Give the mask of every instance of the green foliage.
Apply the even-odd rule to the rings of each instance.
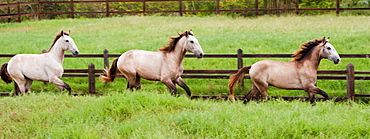
[[[255,17],[255,11],[241,11],[235,12],[226,10],[251,10],[255,9],[255,0],[220,0],[219,7],[220,5],[220,10],[225,10],[220,14],[235,17],[241,16],[246,17]],[[285,11],[274,11],[273,9],[295,9],[295,1],[269,0],[258,0],[258,9],[267,9],[267,11],[261,11],[257,13],[260,15],[288,15],[293,14],[294,11],[289,10]],[[172,15],[178,15],[179,7],[179,1],[150,1],[145,3],[145,7],[146,15],[161,15],[165,16]],[[186,12],[182,15],[189,16],[212,16],[218,14],[213,10],[216,10],[216,0],[202,0],[200,1],[182,1],[182,8],[184,11],[189,10],[210,10],[213,12]],[[100,18],[105,17],[106,6],[106,2],[97,2],[95,3],[75,3],[73,5],[75,12],[96,12],[91,14],[79,13],[74,14],[74,18]],[[137,2],[110,2],[109,10],[115,12],[132,12],[130,13],[111,13],[110,16],[114,16],[137,15],[138,12],[144,11],[143,2],[139,1]],[[318,8],[335,8],[336,1],[331,0],[299,0],[299,8],[307,9]],[[55,4],[45,3],[41,4],[41,12],[45,13],[62,12],[71,12],[71,6],[68,1],[60,0],[55,0],[68,3],[53,3]],[[340,2],[340,8],[368,8],[370,1],[368,0],[344,0]],[[41,19],[52,19],[71,18],[71,14],[41,14]],[[364,10],[359,10],[355,11],[349,10],[341,11],[341,14],[346,15],[369,15],[370,11]],[[36,13],[38,10],[38,5],[26,5],[21,7],[21,13]],[[299,15],[316,15],[320,14],[335,13],[334,9],[329,11],[322,10],[320,11],[300,11]],[[33,2],[37,0],[8,0],[9,3],[24,2]],[[36,19],[38,16],[22,16],[22,20]],[[7,15],[7,8],[0,8],[0,15]],[[9,9],[11,14],[17,14],[17,7],[13,7]],[[162,13],[157,11],[173,11],[168,13]],[[6,19],[0,19],[0,22],[7,22]],[[12,18],[11,21],[16,21],[18,18]],[[157,12],[149,12],[151,11],[155,11]],[[5,2],[0,2],[1,3],[7,3]]]

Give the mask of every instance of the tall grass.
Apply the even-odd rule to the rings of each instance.
[[[206,54],[215,53],[236,53],[236,49],[242,49],[244,53],[289,54],[298,49],[300,44],[321,37],[331,37],[331,42],[340,54],[366,54],[369,47],[370,30],[369,18],[365,16],[345,16],[323,15],[321,16],[286,16],[280,17],[266,16],[255,18],[235,18],[219,16],[215,17],[180,17],[132,16],[116,18],[92,19],[76,19],[31,21],[20,23],[10,23],[0,24],[0,53],[16,54],[21,53],[40,53],[42,49],[49,49],[55,34],[62,30],[71,30],[71,36],[79,48],[82,54],[101,53],[107,48],[111,54],[119,54],[131,49],[141,49],[155,51],[162,46],[167,45],[168,37],[173,37],[185,30],[193,29],[195,35],[198,39]],[[227,80],[197,79],[184,79],[194,94],[213,94],[217,95],[227,93]],[[185,69],[236,69],[236,59],[205,58],[200,59],[186,58],[183,63]],[[365,71],[369,69],[369,59],[343,59],[339,65],[334,65],[330,60],[322,60],[319,69],[344,70],[348,63],[353,63],[356,70]],[[86,69],[89,63],[94,63],[98,69],[103,69],[103,60],[98,58],[65,58],[64,69]],[[329,80],[318,80],[318,87],[328,92],[330,96],[345,96],[345,81]],[[125,89],[127,82],[123,79],[119,79],[111,84],[105,84],[97,81],[97,91],[101,93],[107,93]],[[63,78],[64,81],[70,84],[74,92],[87,92],[86,78]],[[143,81],[142,90],[164,92],[168,90],[162,83]],[[286,95],[307,96],[303,91],[287,91],[271,87],[269,95]],[[34,92],[58,92],[55,86],[51,85],[46,86],[42,83],[36,83],[31,87]],[[368,82],[362,82],[356,86],[356,93],[365,93],[370,89]],[[245,88],[239,88],[236,94],[243,94],[251,88],[251,83],[247,79]],[[13,85],[0,84],[3,92],[12,92]],[[252,59],[244,59],[244,65],[250,65],[260,60],[251,58]],[[9,58],[0,58],[1,63],[7,62]],[[291,61],[287,59],[274,59],[282,61]],[[180,88],[181,93],[185,92]]]
[[[314,107],[309,104],[296,101],[291,102],[281,101],[270,101],[259,103],[254,102],[244,105],[240,102],[232,103],[225,101],[214,101],[192,100],[185,97],[173,97],[168,94],[159,94],[144,91],[136,92],[125,91],[99,97],[87,96],[71,97],[67,95],[51,95],[43,94],[37,95],[33,94],[22,97],[8,98],[1,98],[0,103],[1,112],[0,123],[0,138],[369,138],[369,122],[370,112],[367,104],[345,103],[323,102]]]

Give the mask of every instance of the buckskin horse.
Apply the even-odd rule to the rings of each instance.
[[[234,88],[237,81],[243,79],[245,74],[249,73],[253,86],[250,92],[246,96],[245,103],[249,101],[258,94],[262,96],[263,99],[267,99],[268,93],[267,95],[268,85],[283,89],[302,90],[307,91],[311,104],[315,105],[314,94],[319,94],[326,98],[324,99],[329,99],[327,93],[320,89],[315,86],[317,78],[317,72],[321,59],[325,58],[330,60],[334,62],[334,64],[338,64],[341,60],[339,55],[335,49],[334,46],[327,42],[331,38],[325,39],[325,37],[321,39],[316,39],[302,44],[301,49],[296,51],[292,56],[293,60],[288,62],[284,62],[269,60],[262,60],[257,62],[250,66],[243,67],[235,74],[230,77],[228,87],[230,92],[229,96],[230,100],[235,101],[234,92]]]
[[[133,90],[134,89],[140,89],[141,87],[140,79],[143,78],[149,80],[160,81],[166,85],[171,91],[172,95],[176,95],[178,91],[175,84],[177,84],[185,90],[188,96],[191,96],[191,92],[189,88],[182,79],[181,77],[183,70],[182,62],[185,56],[185,52],[191,52],[195,54],[198,58],[202,58],[204,54],[201,46],[198,41],[193,35],[193,31],[192,30],[188,31],[185,31],[178,36],[174,38],[170,38],[169,46],[161,48],[157,52],[141,50],[130,50],[122,54],[119,58],[115,59],[112,63],[111,68],[106,67],[104,71],[105,71],[105,75],[100,76],[102,82],[113,82],[116,76],[120,73],[124,75],[127,79],[127,89]]]

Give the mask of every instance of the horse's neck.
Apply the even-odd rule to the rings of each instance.
[[[307,58],[303,60],[304,64],[304,66],[307,66],[308,68],[315,69],[317,71],[322,58],[320,56],[320,47],[316,46],[316,48],[314,48],[310,54],[311,55],[306,56]]]
[[[179,66],[178,67],[182,65],[182,62],[185,57],[186,51],[184,47],[183,48],[184,42],[180,41],[176,44],[176,45],[174,50],[171,52],[166,52],[166,55],[168,59],[168,63],[169,62],[173,65]]]
[[[54,45],[48,53],[44,53],[47,55],[49,55],[50,58],[52,58],[61,63],[63,63],[64,59],[64,50],[60,47],[58,43],[54,44]]]

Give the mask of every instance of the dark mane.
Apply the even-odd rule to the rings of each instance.
[[[293,61],[296,60],[294,61],[299,61],[303,59],[306,55],[310,53],[312,49],[319,45],[319,44],[323,42],[323,39],[314,39],[316,40],[312,40],[305,43],[302,43],[300,47],[301,50],[297,50],[293,53],[292,58],[293,56]]]
[[[50,51],[55,44],[58,39],[64,34],[65,35],[69,36],[70,34],[66,32],[65,33],[64,31],[62,35],[62,32],[61,32],[57,33],[51,46],[49,50]]]
[[[190,32],[191,31],[184,31],[183,33],[179,34],[179,36],[174,38],[170,37],[169,45],[167,46],[163,46],[163,48],[159,48],[160,51],[169,52],[173,51],[174,50],[177,43],[183,36],[192,35]]]

